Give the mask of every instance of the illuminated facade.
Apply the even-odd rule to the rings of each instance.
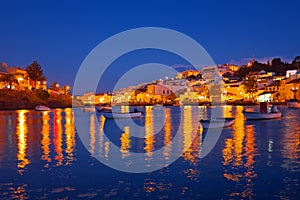
[[[0,89],[4,89],[5,88],[9,89],[22,90],[30,89],[30,90],[35,87],[37,89],[41,89],[45,90],[47,89],[46,84],[48,82],[44,81],[37,81],[36,83],[28,77],[27,71],[23,69],[10,67],[5,63],[0,63],[0,77],[6,75],[10,74],[14,75],[14,76],[17,81],[17,83],[12,83],[11,87],[8,83],[2,82],[0,82]]]

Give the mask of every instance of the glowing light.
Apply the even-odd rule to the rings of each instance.
[[[46,161],[47,162],[51,162],[50,153],[50,135],[49,137],[50,130],[49,119],[50,121],[49,112],[50,111],[44,111],[42,114],[42,121],[43,123],[41,133],[42,137],[41,142],[43,153],[41,159]],[[46,163],[45,167],[49,166]]]
[[[70,164],[73,160],[74,162],[74,156],[73,154],[75,142],[75,134],[74,119],[72,113],[72,109],[70,108],[66,108],[65,111],[66,115],[65,116],[65,126],[66,144],[66,148],[65,152],[67,153],[67,164]]]
[[[153,134],[154,130],[153,117],[152,111],[152,107],[148,106],[146,106],[146,110],[145,125],[145,145],[144,149],[146,152],[147,157],[146,160],[150,160],[152,157],[153,151],[152,153],[154,146],[154,142],[155,142]]]
[[[170,108],[166,108],[165,113],[166,120],[165,125],[165,132],[164,143],[165,147],[164,154],[165,160],[169,160],[172,144],[171,135],[171,119]]]
[[[63,158],[62,147],[62,124],[60,123],[61,121],[61,109],[56,109],[54,112],[53,120],[54,122],[54,136],[53,141],[56,154],[55,159],[57,161],[57,165],[59,166],[62,165]]]
[[[93,156],[95,152],[95,123],[94,116],[92,113],[90,116],[90,152],[92,155]]]
[[[124,129],[124,133],[122,134],[120,139],[121,145],[120,151],[121,151],[122,158],[128,157],[130,155],[129,151],[130,147],[130,128],[129,126],[125,126]]]
[[[183,158],[192,162],[194,162],[194,158],[191,153],[192,135],[193,128],[192,127],[192,107],[190,106],[185,106],[184,109],[183,134]]]
[[[28,130],[26,120],[27,120],[26,115],[26,113],[29,111],[21,110],[19,111],[18,112],[18,121],[16,133],[18,140],[18,150],[17,154],[18,164],[18,172],[22,174],[25,168],[30,162],[27,157],[26,155],[27,143],[27,138]]]

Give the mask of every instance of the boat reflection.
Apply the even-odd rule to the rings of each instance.
[[[18,150],[17,154],[18,164],[18,170],[21,175],[23,173],[25,168],[30,162],[28,158],[27,157],[26,153],[28,142],[27,144],[28,130],[28,126],[26,121],[27,119],[26,113],[28,113],[28,111],[26,110],[19,110],[18,113],[18,122],[16,132],[17,137],[18,141]]]

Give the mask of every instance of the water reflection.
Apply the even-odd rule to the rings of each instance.
[[[90,136],[90,152],[92,156],[94,155],[95,151],[95,121],[94,114],[91,114],[90,117],[90,132],[89,130]]]
[[[141,198],[146,197],[153,198],[196,198],[216,193],[216,198],[233,199],[272,197],[286,198],[299,197],[300,145],[300,125],[298,111],[288,111],[281,120],[258,121],[245,123],[241,107],[224,107],[222,113],[227,117],[235,117],[236,121],[232,128],[224,129],[216,146],[208,156],[205,163],[199,160],[199,152],[202,144],[203,130],[195,128],[196,121],[195,107],[186,105],[183,111],[183,126],[178,132],[179,141],[172,141],[173,134],[176,130],[179,114],[179,108],[165,107],[165,124],[159,135],[153,135],[161,116],[150,107],[145,108],[145,118],[133,120],[143,127],[146,139],[138,140],[132,137],[136,132],[134,127],[126,125],[119,130],[108,127],[113,143],[120,143],[120,150],[116,152],[125,160],[130,160],[134,150],[145,152],[146,162],[152,159],[152,151],[164,145],[164,148],[161,160],[167,164],[176,150],[182,152],[183,156],[172,165],[157,171],[138,175],[133,175],[115,171],[105,167],[97,171],[92,169],[101,165],[94,159],[90,159],[79,142],[79,148],[75,148],[75,131],[73,114],[71,109],[58,109],[48,112],[25,111],[3,111],[0,120],[1,131],[0,138],[1,181],[0,186],[1,193],[6,199],[47,198],[64,198],[75,199],[82,195],[77,192],[95,193],[98,200],[106,194],[110,194],[117,199],[123,196]],[[113,152],[112,143],[104,139],[103,124],[109,125],[103,116],[99,117],[99,130],[96,130],[97,121],[87,113],[84,114],[88,116],[87,124],[89,131],[86,136],[88,137],[88,148],[91,152],[98,153],[106,159],[112,159]],[[93,176],[97,181],[90,184],[86,177],[86,173],[82,173],[82,168]],[[41,178],[37,185],[31,180],[31,176]],[[203,108],[197,108],[203,116],[207,111]],[[121,181],[127,192],[122,193]],[[73,164],[76,157],[80,162]],[[69,188],[71,186],[73,190],[59,188]],[[262,191],[259,189],[267,185]],[[14,170],[16,175],[12,175]],[[102,188],[98,190],[94,188]]]
[[[191,145],[192,143],[192,134],[193,130],[192,123],[192,106],[185,106],[184,108],[183,131],[183,158],[192,162],[194,162],[194,158],[191,153],[192,153]]]
[[[223,165],[225,166],[224,177],[228,180],[237,183],[241,184],[243,187],[241,192],[238,188],[232,188],[233,192],[232,190],[228,195],[231,197],[246,198],[254,198],[253,187],[253,178],[257,177],[253,167],[255,163],[254,159],[256,155],[257,150],[255,140],[255,134],[254,125],[246,125],[245,129],[244,118],[241,107],[237,107],[236,118],[235,122],[234,127],[233,137],[225,139],[225,145],[223,151]]]
[[[62,122],[61,109],[58,109],[54,110],[53,124],[54,132],[54,136],[53,141],[56,154],[55,159],[57,162],[57,164],[58,166],[64,164],[62,163],[63,159],[63,155],[62,142]]]
[[[50,127],[49,122],[50,118],[49,115],[49,111],[45,111],[43,112],[42,113],[42,128],[41,132],[42,140],[41,138],[42,151],[43,151],[41,159],[47,162],[51,162],[50,153]],[[44,166],[46,167],[49,165],[47,164]]]
[[[103,129],[104,129],[105,118],[102,114],[99,118],[99,154],[102,158],[103,154],[104,138],[104,133]]]
[[[130,128],[129,126],[125,126],[124,129],[124,133],[122,134],[120,139],[121,143],[121,149],[120,149],[122,156],[122,158],[128,157],[130,155],[129,151],[130,147]]]
[[[164,144],[165,148],[163,154],[164,152],[164,157],[166,161],[168,161],[170,156],[170,153],[172,148],[171,131],[171,115],[170,108],[166,108],[165,110],[165,114],[166,120],[164,128],[165,132],[164,139]]]
[[[146,160],[150,160],[152,156],[153,153],[152,153],[154,146],[154,144],[155,140],[153,135],[154,133],[154,127],[153,120],[152,107],[150,106],[146,106],[145,126],[145,145],[144,149],[146,152]]]
[[[71,108],[66,108],[65,111],[65,126],[66,144],[66,148],[65,152],[67,153],[67,165],[71,164],[72,161],[74,161],[74,155],[73,155],[75,143],[75,133],[74,120]]]
[[[300,170],[300,130],[299,115],[292,114],[288,116],[288,120],[283,121],[284,133],[282,136],[282,146],[280,152],[282,158],[282,162],[280,166],[283,168],[283,175],[284,173],[283,181],[284,187],[278,192],[279,198],[283,199],[288,196],[292,196],[295,199],[299,199],[300,195],[299,194],[299,184],[300,178],[299,174]],[[298,176],[293,175],[296,173]],[[295,112],[294,110],[289,112]]]
[[[26,120],[27,118],[26,113],[28,113],[28,111],[26,110],[21,110],[16,112],[18,112],[18,122],[17,126],[16,133],[18,140],[18,150],[17,154],[18,164],[18,170],[21,175],[24,171],[24,169],[30,162],[26,155],[27,145],[28,126]]]

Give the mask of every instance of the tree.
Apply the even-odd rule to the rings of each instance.
[[[253,93],[255,93],[257,89],[257,87],[256,80],[254,78],[250,78],[247,80],[243,82],[245,83],[243,83],[246,93],[249,93],[251,98],[253,98]]]
[[[0,82],[2,82],[8,85],[10,87],[8,87],[11,91],[13,83],[19,84],[18,83],[18,81],[13,74],[4,74],[6,75],[2,75],[0,78]]]
[[[292,66],[298,69],[300,68],[300,56],[296,56],[292,62]]]
[[[36,88],[36,82],[39,81],[45,81],[46,79],[43,73],[43,71],[40,64],[35,60],[32,64],[27,67],[26,70],[30,79],[34,81],[34,88]]]

